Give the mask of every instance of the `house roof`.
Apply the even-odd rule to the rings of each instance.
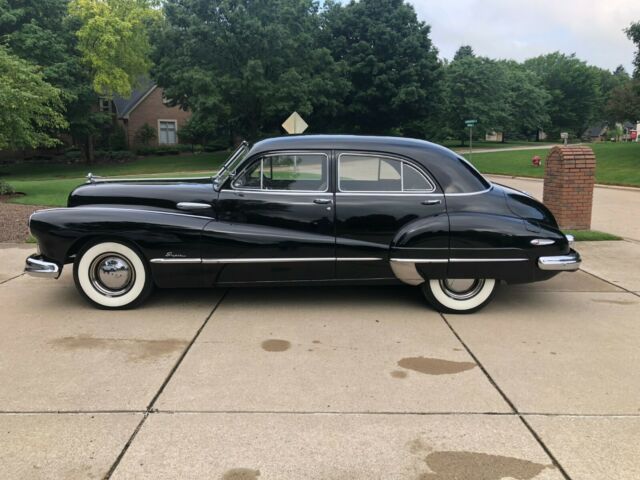
[[[140,79],[138,87],[134,89],[128,98],[124,98],[116,95],[113,100],[118,118],[127,118],[130,112],[134,110],[157,86],[150,78]]]
[[[591,137],[597,137],[601,136],[605,134],[608,128],[607,125],[599,125],[597,126],[593,126],[588,128],[585,133],[584,136]]]

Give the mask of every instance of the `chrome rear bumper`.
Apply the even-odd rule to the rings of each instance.
[[[571,249],[571,253],[567,255],[555,256],[550,256],[540,257],[538,260],[538,266],[541,270],[562,271],[575,271],[579,269],[581,263],[581,259],[579,253]]]
[[[32,276],[56,279],[61,275],[61,268],[57,264],[43,259],[41,255],[33,254],[26,259],[26,263],[24,273]]]

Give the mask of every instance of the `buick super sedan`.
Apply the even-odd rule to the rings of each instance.
[[[222,287],[272,285],[381,285],[401,283],[420,287],[429,303],[438,311],[468,313],[480,309],[492,299],[500,282],[521,283],[547,280],[560,272],[578,270],[581,256],[570,247],[572,238],[562,233],[549,209],[525,193],[487,181],[472,165],[452,151],[429,142],[405,138],[323,135],[278,137],[238,147],[215,176],[196,178],[111,179],[88,176],[88,181],[70,194],[67,207],[38,211],[30,217],[30,229],[38,244],[38,253],[26,258],[26,274],[57,279],[65,264],[73,264],[73,276],[79,292],[96,307],[111,309],[129,308],[140,304],[155,287]]]

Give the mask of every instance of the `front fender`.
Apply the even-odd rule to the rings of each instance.
[[[210,217],[182,214],[163,210],[114,206],[89,206],[87,207],[60,208],[37,211],[30,217],[30,231],[37,241],[43,256],[60,264],[68,263],[73,255],[88,241],[100,239],[120,239],[136,245],[147,259],[164,257],[187,258],[200,258],[200,240],[202,229],[210,221]]]

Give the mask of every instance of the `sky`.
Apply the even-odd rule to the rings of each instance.
[[[575,53],[580,58],[593,65],[612,70],[621,64],[631,73],[634,46],[622,30],[634,21],[640,21],[640,0],[414,0],[408,0],[415,8],[419,18],[431,25],[431,37],[442,57],[451,59],[460,45],[468,44],[472,46],[476,54],[496,58],[522,60],[541,54],[559,51],[568,54]]]

